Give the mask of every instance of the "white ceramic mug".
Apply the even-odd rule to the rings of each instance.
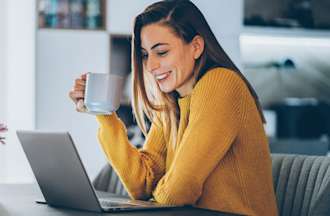
[[[87,108],[87,112],[93,114],[110,114],[118,109],[120,105],[120,100],[123,92],[125,81],[125,77],[116,74],[100,73],[88,73],[87,75],[85,93],[84,104]]]

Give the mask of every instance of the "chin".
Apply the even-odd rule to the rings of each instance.
[[[166,93],[170,93],[174,91],[176,89],[172,88],[164,87],[160,87],[161,92]]]

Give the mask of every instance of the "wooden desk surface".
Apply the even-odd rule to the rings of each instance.
[[[39,204],[35,203],[35,199],[42,196],[37,185],[27,184],[28,185],[10,184],[0,184],[0,216],[22,216],[20,215],[28,216],[79,216],[98,216],[103,215],[138,216],[142,215],[173,216],[196,216],[229,216],[233,214],[222,213],[218,212],[201,209],[185,207],[181,208],[170,209],[162,210],[147,210],[130,212],[108,213],[105,214],[72,210],[66,209],[54,208],[47,205]]]

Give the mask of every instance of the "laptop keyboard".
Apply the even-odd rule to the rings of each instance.
[[[100,200],[101,205],[107,207],[115,207],[123,205],[122,203],[114,202],[106,200],[102,200],[101,202]]]
[[[137,205],[132,204],[125,202],[116,202],[109,200],[100,200],[100,202],[101,206],[108,207],[134,207],[134,206],[136,207]]]

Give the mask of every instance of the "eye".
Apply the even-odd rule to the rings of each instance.
[[[168,52],[169,51],[159,51],[158,53],[157,51],[157,55],[161,56],[165,56]]]

